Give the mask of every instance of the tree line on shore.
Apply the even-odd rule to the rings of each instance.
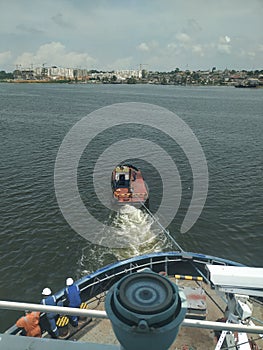
[[[226,69],[222,71],[216,69],[214,66],[212,70],[205,71],[197,70],[193,71],[187,70],[183,71],[178,68],[169,72],[155,71],[150,71],[142,70],[141,78],[133,76],[123,79],[118,78],[118,76],[114,71],[108,72],[93,70],[88,71],[85,78],[77,79],[63,78],[50,80],[44,82],[57,82],[64,83],[62,82],[70,83],[83,81],[93,83],[111,83],[109,84],[124,83],[130,84],[143,83],[172,84],[189,84],[222,85],[234,83],[243,79],[259,79],[262,83],[263,74],[263,70],[255,70],[251,71],[243,70],[230,70]],[[20,76],[15,72],[7,72],[1,69],[0,74],[0,81],[7,82],[18,81],[25,82],[34,80],[38,82],[37,78],[26,78],[22,79],[22,75]]]

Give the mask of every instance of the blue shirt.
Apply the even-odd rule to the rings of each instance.
[[[65,293],[69,303],[69,307],[74,307],[78,308],[80,306],[81,302],[79,287],[76,285],[74,284],[66,288]]]
[[[41,300],[41,304],[46,305],[56,306],[56,300],[54,296],[55,295],[51,295]],[[47,317],[49,318],[53,318],[57,315],[54,313],[46,313]]]

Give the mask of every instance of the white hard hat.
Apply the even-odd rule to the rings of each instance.
[[[71,286],[74,282],[75,281],[71,278],[67,278],[66,280],[66,284],[67,286]]]
[[[42,292],[42,295],[47,296],[51,295],[52,293],[50,288],[44,288]]]

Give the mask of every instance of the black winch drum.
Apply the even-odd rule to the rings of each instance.
[[[128,350],[143,350],[147,349],[156,350],[163,350],[168,349],[174,340],[179,330],[180,325],[184,318],[187,307],[186,298],[176,285],[167,278],[147,270],[142,272],[135,273],[124,277],[111,288],[107,294],[106,299],[106,311],[111,321],[114,332],[123,349]]]

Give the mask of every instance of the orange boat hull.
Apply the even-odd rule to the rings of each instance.
[[[123,165],[125,166],[119,166],[115,168],[112,174],[112,179],[113,197],[115,202],[121,204],[140,204],[145,203],[148,198],[148,191],[147,186],[143,178],[141,171],[135,167],[131,166]]]

